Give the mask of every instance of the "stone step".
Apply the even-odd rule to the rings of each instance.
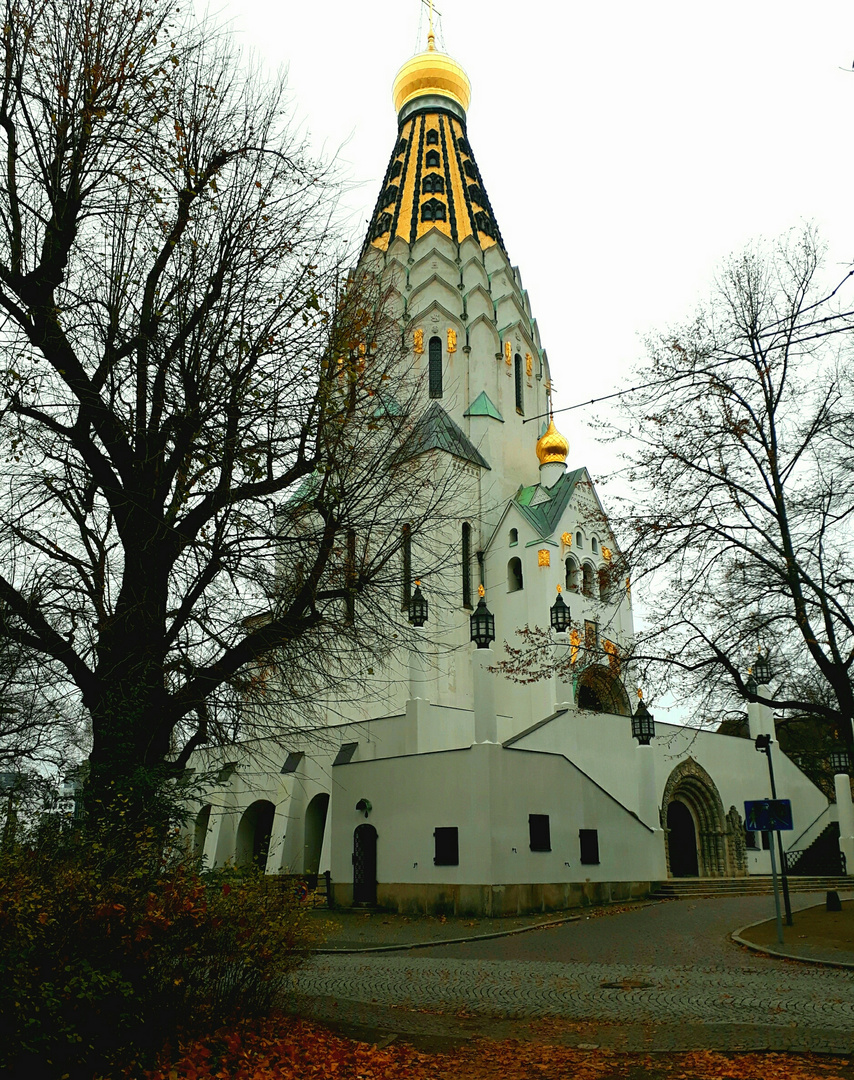
[[[670,899],[706,898],[718,896],[738,896],[765,895],[773,892],[773,882],[770,875],[755,876],[739,878],[697,878],[675,879],[661,884],[657,890],[651,894],[651,898]],[[830,890],[845,891],[854,890],[854,877],[848,876],[842,877],[834,876],[794,877],[790,875],[787,879],[790,893],[819,892]]]

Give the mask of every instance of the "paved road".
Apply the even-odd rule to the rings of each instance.
[[[729,942],[732,930],[770,914],[768,898],[748,898],[668,902],[505,938],[400,953],[318,957],[295,977],[295,987],[308,1011],[322,1018],[348,1019],[403,1031],[421,1013],[512,1021],[552,1018],[584,1026],[583,1039],[628,1048],[729,1048],[746,1046],[850,1052],[854,1045],[854,972],[759,957]],[[795,908],[822,900],[822,896],[793,897]]]

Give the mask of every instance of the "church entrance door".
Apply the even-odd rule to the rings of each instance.
[[[669,831],[670,873],[675,877],[698,877],[698,856],[695,824],[691,812],[685,804],[678,800],[672,800],[667,809],[667,826]]]
[[[375,905],[377,901],[377,831],[372,825],[364,824],[355,828],[352,860],[353,864],[353,905]]]

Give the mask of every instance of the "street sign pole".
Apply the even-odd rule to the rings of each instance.
[[[781,910],[780,895],[773,838],[772,838],[769,848],[771,859],[772,878],[775,906],[777,933],[777,939],[779,944],[784,944]]]

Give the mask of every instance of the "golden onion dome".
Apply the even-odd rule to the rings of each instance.
[[[466,111],[470,103],[471,89],[469,79],[461,66],[451,58],[435,49],[433,33],[428,37],[428,49],[406,61],[397,74],[393,87],[394,106],[398,112],[413,99],[425,95],[438,95],[449,98]]]
[[[552,417],[547,428],[536,444],[536,451],[540,464],[558,463],[565,464],[569,449],[569,442],[556,428]]]

